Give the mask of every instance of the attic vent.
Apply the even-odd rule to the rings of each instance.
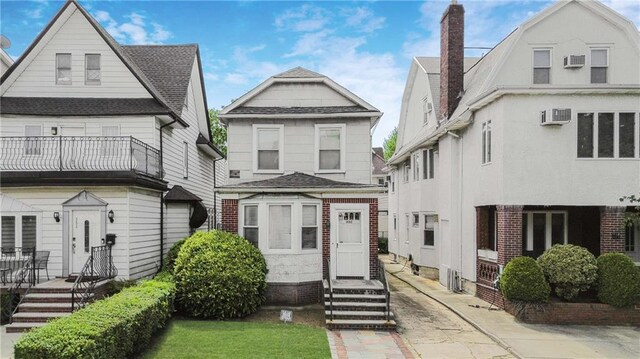
[[[552,109],[550,110],[541,111],[540,117],[541,121],[541,125],[561,125],[567,123],[571,120],[571,109]]]
[[[585,64],[585,55],[570,55],[564,57],[564,68],[580,68],[584,66]]]

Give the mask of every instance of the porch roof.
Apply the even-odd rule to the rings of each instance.
[[[228,185],[219,187],[220,191],[229,193],[236,192],[245,192],[253,190],[264,192],[265,188],[279,192],[290,192],[294,190],[297,192],[304,192],[311,190],[318,193],[318,190],[329,191],[338,189],[341,192],[351,190],[360,192],[365,191],[376,192],[384,189],[382,186],[376,185],[338,181],[299,172],[289,174],[263,180],[251,181]]]
[[[0,112],[3,114],[49,116],[99,116],[122,115],[166,115],[170,112],[156,100],[152,98],[64,98],[60,97],[56,98],[44,97],[1,97],[0,102],[2,108]]]

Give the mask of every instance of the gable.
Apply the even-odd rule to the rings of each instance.
[[[355,103],[322,82],[275,82],[258,94],[246,102],[243,106],[250,107],[314,107],[337,106],[355,106]]]
[[[152,98],[150,94],[125,65],[80,11],[71,3],[48,30],[45,35],[24,60],[6,82],[2,84],[2,95],[12,97],[84,97],[103,98],[108,97],[131,98]],[[56,53],[70,53],[72,60],[71,68],[72,74],[72,85],[56,85],[55,81],[56,67]],[[101,84],[96,86],[85,85],[85,57],[88,53],[101,55]]]

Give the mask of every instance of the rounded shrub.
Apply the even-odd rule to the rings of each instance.
[[[594,283],[597,277],[597,266],[595,257],[586,248],[569,244],[564,245],[555,245],[544,252],[537,260],[545,276],[559,297],[569,301],[575,299],[580,292],[585,291]]]
[[[180,240],[173,244],[173,245],[169,250],[166,255],[162,269],[163,271],[167,271],[171,273],[174,271],[175,261],[181,248],[186,241],[190,237],[187,237]]]
[[[517,257],[508,262],[503,271],[500,277],[500,289],[504,297],[511,301],[534,302],[544,302],[548,301],[550,292],[550,286],[546,281],[542,270],[535,260],[529,257]]]
[[[630,306],[640,299],[640,269],[637,268],[631,258],[622,253],[607,253],[598,257],[597,262],[597,271],[598,275],[597,286],[598,299],[602,302],[608,304],[618,307],[623,307]]]
[[[175,261],[174,276],[177,291],[176,302],[178,309],[185,314],[190,316],[206,318],[222,319],[242,317],[255,312],[264,301],[264,292],[266,288],[266,277],[267,269],[265,260],[260,251],[243,238],[237,235],[221,231],[214,230],[209,232],[198,232],[191,236],[183,245]]]

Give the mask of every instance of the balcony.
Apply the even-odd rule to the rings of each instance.
[[[31,136],[29,137],[0,137],[0,172],[2,173],[3,185],[12,179],[17,182],[20,177],[24,183],[37,176],[30,172],[37,172],[40,179],[85,179],[124,178],[143,177],[147,181],[162,181],[163,173],[160,163],[160,151],[131,136],[83,136],[79,137],[63,136]]]

